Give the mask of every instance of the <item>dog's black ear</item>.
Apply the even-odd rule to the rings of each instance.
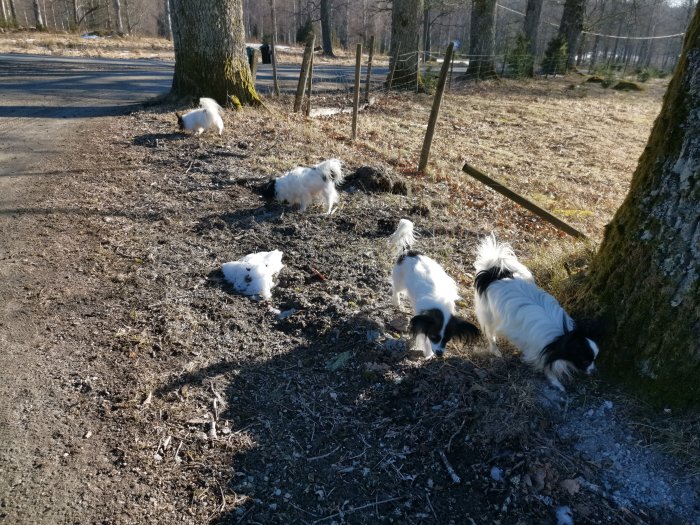
[[[182,116],[183,115],[175,111],[175,114],[177,118],[178,127],[182,130],[184,128],[184,124]]]
[[[260,187],[260,192],[263,197],[269,199],[273,199],[275,196],[276,182],[274,179],[264,183]]]
[[[442,313],[437,310],[437,315],[431,311],[414,316],[410,322],[409,327],[412,337],[422,334],[430,338],[439,337],[439,333],[442,326]]]
[[[447,324],[445,332],[445,340],[449,340],[453,338],[457,338],[467,342],[477,339],[480,335],[480,330],[473,324],[457,316],[452,316]]]

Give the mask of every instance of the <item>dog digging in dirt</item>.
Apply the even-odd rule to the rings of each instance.
[[[199,98],[200,108],[189,111],[183,115],[176,112],[178,126],[181,131],[193,131],[195,135],[199,135],[205,131],[215,128],[218,130],[218,134],[222,135],[224,127],[223,121],[219,112],[222,109],[216,101],[210,98]]]
[[[390,243],[395,247],[397,259],[392,271],[392,301],[395,306],[400,306],[400,296],[405,292],[413,308],[414,315],[410,322],[411,335],[418,348],[422,348],[426,358],[443,355],[447,344],[452,339],[459,339],[469,342],[477,339],[480,333],[475,325],[455,315],[455,302],[460,299],[457,284],[436,261],[411,249],[415,241],[412,221],[401,219],[396,231],[390,238]]]
[[[336,187],[344,182],[344,177],[341,167],[341,161],[337,159],[330,159],[311,167],[297,167],[283,175],[272,180],[266,184],[262,191],[264,197],[299,206],[302,212],[319,197],[327,208],[328,216],[334,212],[334,207],[339,199]]]
[[[498,242],[493,234],[482,240],[477,250],[475,286],[475,309],[478,320],[492,353],[500,355],[496,342],[498,335],[506,338],[520,350],[524,361],[537,369],[542,370],[552,386],[564,392],[561,381],[577,370],[590,374],[594,369],[594,362],[600,350],[591,337],[593,327],[577,323],[564,311],[555,298],[536,285],[530,271],[518,261],[511,247],[507,244]]]

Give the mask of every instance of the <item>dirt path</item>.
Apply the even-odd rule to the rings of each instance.
[[[149,97],[167,88],[167,76],[148,74],[145,68],[90,61],[41,61],[29,56],[0,59],[3,101],[0,111],[0,523],[55,523],[92,521],[91,517],[111,514],[105,509],[114,503],[101,493],[109,488],[109,483],[92,484],[91,479],[100,471],[109,455],[89,413],[76,397],[89,381],[83,355],[76,353],[58,327],[79,323],[76,304],[93,291],[79,273],[84,250],[95,244],[89,231],[77,227],[71,216],[81,215],[79,207],[56,209],[48,203],[66,187],[68,177],[77,177],[85,166],[78,151],[85,133],[99,132],[102,121],[93,117],[122,112],[135,101]]]

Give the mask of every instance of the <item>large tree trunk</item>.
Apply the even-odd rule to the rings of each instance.
[[[256,92],[251,75],[246,54],[244,37],[242,0],[171,0],[171,11],[173,26],[173,38],[175,53],[175,69],[171,94],[177,97],[209,97],[226,106],[238,106],[242,104],[260,105],[261,101]]]
[[[578,49],[578,40],[583,29],[583,23],[585,4],[585,0],[565,0],[564,8],[558,34],[566,39],[568,52],[567,70],[574,68],[576,60],[576,53]]]
[[[470,79],[487,79],[496,77],[495,64],[495,30],[496,10],[497,4],[496,0],[473,0],[471,16],[470,31],[469,65],[465,75]]]
[[[698,8],[687,32],[682,53],[664,99],[663,106],[632,180],[630,192],[607,229],[599,252],[593,260],[588,278],[579,298],[579,307],[593,306],[609,320],[609,333],[603,342],[600,359],[601,369],[609,375],[629,384],[660,403],[700,406],[700,206],[700,35],[700,8]]]
[[[392,86],[398,89],[421,89],[421,83],[419,75],[419,48],[423,7],[423,0],[394,0],[392,6],[391,48],[392,60],[398,48],[400,54],[396,63]]]
[[[537,55],[537,45],[541,13],[543,2],[543,0],[527,0],[524,23],[524,35],[528,42],[528,52],[533,59],[531,63],[530,70],[527,72],[530,77],[534,76],[534,60]]]
[[[321,0],[320,5],[320,17],[322,37],[322,46],[324,55],[331,57],[334,57],[332,37],[332,22],[331,11],[332,9],[331,0]]]

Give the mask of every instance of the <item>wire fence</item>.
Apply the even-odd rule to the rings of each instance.
[[[454,54],[449,69],[446,91],[456,90],[484,81],[500,78],[547,78],[562,75],[566,72],[567,56],[561,53],[536,59],[530,54],[513,52],[493,55]],[[370,96],[375,97],[394,91],[411,91],[429,93],[434,89],[438,74],[444,59],[441,53],[412,52],[392,57],[389,63],[374,64],[368,77],[367,56],[363,56],[360,72],[363,94],[368,89]],[[635,64],[638,58],[629,52],[625,55],[596,57],[590,55],[580,58],[578,67],[580,71],[605,77],[615,78],[630,75],[637,75],[642,82],[651,76],[664,76],[666,72],[653,66],[641,67]],[[314,65],[311,72],[312,96],[327,94],[345,94],[351,97],[355,87],[355,68],[351,65],[324,64]],[[300,72],[298,64],[277,64],[278,83],[282,93],[292,93],[297,87]],[[272,92],[272,68],[262,64],[257,70],[256,83],[259,91],[265,94]],[[399,64],[394,74],[390,75],[392,65],[396,60]]]

